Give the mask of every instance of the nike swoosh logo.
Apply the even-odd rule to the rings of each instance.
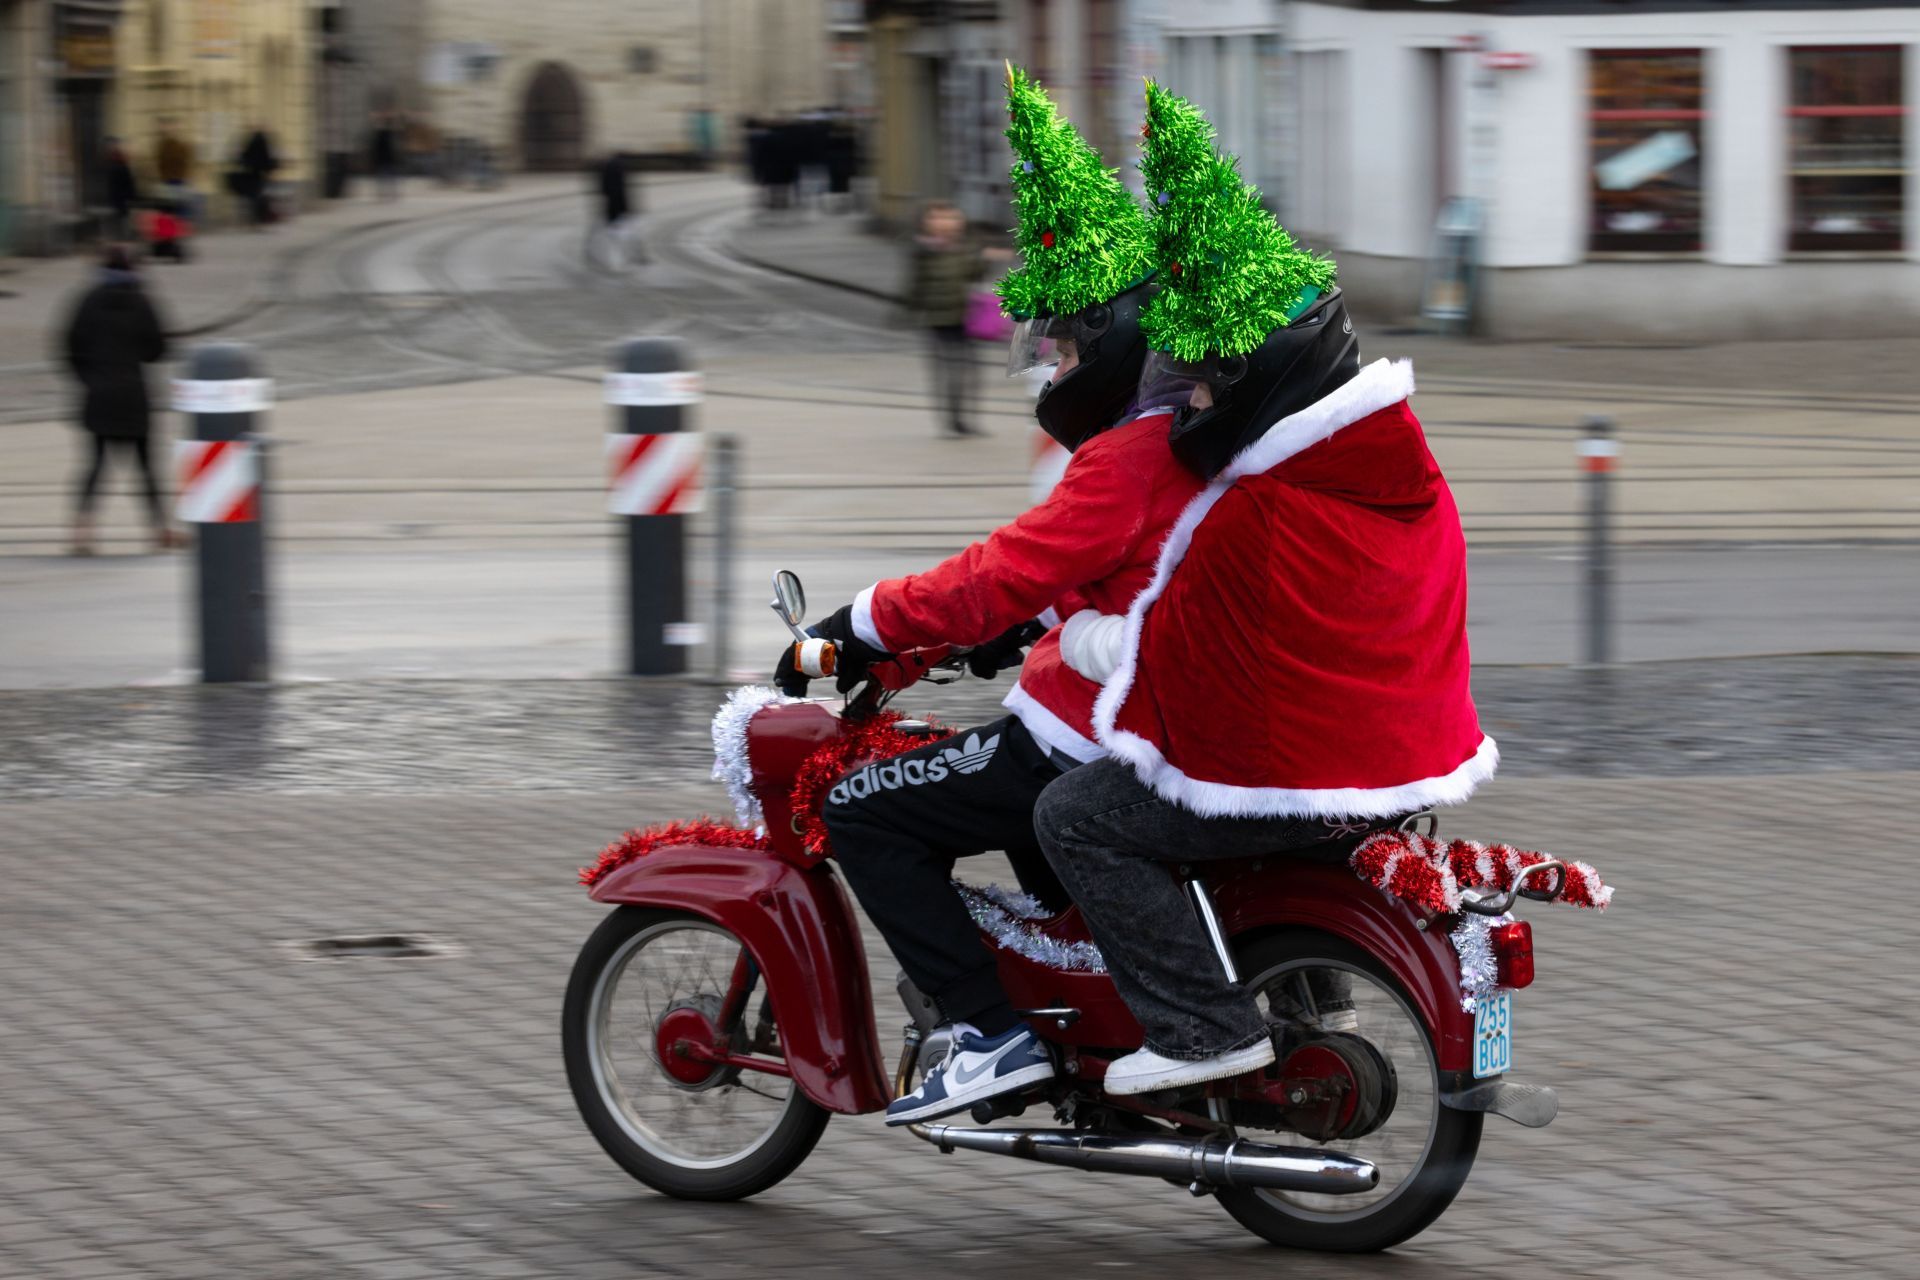
[[[964,1086],[969,1084],[991,1069],[996,1063],[1010,1051],[1024,1043],[1024,1038],[1017,1038],[995,1051],[970,1070],[957,1057],[951,1073],[955,1084]]]

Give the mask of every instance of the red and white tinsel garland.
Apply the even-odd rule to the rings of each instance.
[[[1504,844],[1488,845],[1466,840],[1441,841],[1408,831],[1378,832],[1356,847],[1350,862],[1359,878],[1417,907],[1435,914],[1460,914],[1463,890],[1488,889],[1503,894],[1522,878],[1532,881],[1525,886],[1543,891],[1552,886],[1552,871],[1531,873],[1525,869],[1549,860],[1544,854],[1519,850]],[[1460,965],[1463,1011],[1476,1012],[1480,999],[1498,990],[1497,967],[1490,936],[1493,928],[1512,919],[1510,915],[1495,917],[1465,913],[1450,936]],[[1593,867],[1583,861],[1565,862],[1566,886],[1558,901],[1602,911],[1612,899],[1614,889],[1604,884]]]
[[[806,851],[821,856],[830,852],[829,836],[820,811],[828,792],[843,775],[863,764],[888,759],[940,740],[949,731],[937,725],[932,733],[903,733],[894,727],[903,717],[896,712],[884,711],[856,723],[842,719],[840,736],[815,750],[799,768],[790,795],[790,805]]]
[[[1544,890],[1552,886],[1551,872],[1527,873],[1525,869],[1549,860],[1546,854],[1519,850],[1504,844],[1487,845],[1467,840],[1441,841],[1411,832],[1390,831],[1373,834],[1355,849],[1350,862],[1361,879],[1422,909],[1439,914],[1459,913],[1464,889],[1490,889],[1504,894],[1523,875],[1529,875],[1528,888]],[[1559,900],[1581,908],[1604,909],[1613,896],[1613,888],[1604,885],[1594,867],[1579,861],[1565,862],[1566,889]]]
[[[590,887],[621,867],[660,848],[678,845],[759,849],[768,847],[763,831],[732,827],[705,817],[696,820],[671,822],[626,832],[603,850],[594,866],[579,869],[579,882]]]

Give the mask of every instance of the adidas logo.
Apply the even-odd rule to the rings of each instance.
[[[995,735],[982,742],[976,732],[957,747],[948,747],[930,759],[900,759],[868,765],[840,780],[829,793],[829,802],[842,804],[880,792],[943,782],[950,774],[976,774],[988,766],[1000,742],[1000,735]]]
[[[991,760],[1000,740],[998,735],[989,738],[983,745],[976,734],[970,734],[961,748],[948,748],[941,754],[941,759],[954,770],[963,774],[972,774],[983,770]]]

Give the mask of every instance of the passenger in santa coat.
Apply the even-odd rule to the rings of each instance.
[[[1142,322],[1155,346],[1142,381],[1161,390],[1184,381],[1188,400],[1169,433],[1172,451],[1209,483],[1175,522],[1147,587],[1123,614],[1079,611],[1062,627],[1062,660],[1100,685],[1095,734],[1109,756],[1050,783],[1036,810],[1036,830],[1052,864],[1084,915],[1121,993],[1146,1031],[1146,1047],[1109,1067],[1107,1091],[1134,1094],[1236,1075],[1273,1061],[1269,1025],[1248,992],[1229,981],[1168,866],[1318,846],[1339,850],[1416,810],[1462,801],[1496,769],[1497,748],[1480,730],[1469,687],[1465,546],[1456,505],[1411,408],[1412,366],[1380,360],[1364,368],[1331,262],[1299,251],[1217,153],[1154,155],[1156,137],[1168,148],[1196,136],[1192,107],[1152,86],[1145,160],[1151,191],[1159,180],[1160,249],[1173,270]],[[1346,981],[1325,973],[1298,1014],[1326,1030],[1350,1030],[1355,1018]],[[1193,217],[1187,200],[1210,202],[1209,217]],[[1219,239],[1194,244],[1196,226]]]

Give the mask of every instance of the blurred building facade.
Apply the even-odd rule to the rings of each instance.
[[[318,106],[322,150],[330,157],[329,194],[342,193],[346,171],[367,166],[375,117],[395,113],[417,130],[427,127],[427,102],[422,73],[426,49],[425,8],[421,0],[335,0],[321,12],[321,76]],[[415,133],[414,144],[438,143]]]
[[[156,182],[161,131],[164,127],[188,144],[191,155],[189,184],[203,195],[220,192],[239,152],[256,128],[266,131],[280,165],[272,177],[287,202],[297,202],[316,174],[316,87],[318,83],[318,6],[310,0],[125,0],[116,48],[117,75],[112,105],[113,132],[120,137],[145,186]],[[216,199],[211,206],[217,214],[224,202]]]
[[[0,253],[39,253],[60,248],[99,216],[104,200],[103,156],[113,125],[111,112],[117,76],[116,37],[121,17],[121,0],[0,0]]]
[[[1920,334],[1920,145],[1908,113],[1920,72],[1920,7],[1861,3],[1301,3],[1290,4],[1295,141],[1287,201],[1298,234],[1339,254],[1344,282],[1363,309],[1414,314],[1428,285],[1436,215],[1449,196],[1474,196],[1484,208],[1477,253],[1480,329],[1506,336],[1675,339]]]
[[[1036,75],[1092,144],[1130,177],[1137,154],[1141,78],[1149,75],[1167,82],[1207,109],[1251,179],[1276,190],[1290,142],[1283,36],[1287,5],[1269,0],[867,0],[873,55],[880,212],[897,226],[928,198],[952,199],[978,223],[1004,227],[1010,217],[1003,107],[1004,62],[1010,58]]]
[[[1004,223],[1008,202],[1003,63],[1013,50],[997,0],[866,0],[865,8],[874,90],[872,157],[878,218],[895,227],[911,224],[919,207],[934,199],[953,201],[976,222]]]
[[[481,141],[506,168],[571,169],[608,150],[686,161],[736,148],[744,117],[810,111],[829,105],[847,78],[852,33],[831,25],[828,0],[549,0],[533,7],[513,0],[393,0],[418,6],[421,55],[415,77],[375,83],[373,90],[400,102],[418,102],[442,136]]]
[[[1856,0],[1485,0],[867,0],[876,80],[881,213],[897,225],[928,197],[953,198],[979,223],[1004,226],[1008,216],[999,86],[1003,56],[1031,68],[1110,162],[1134,178],[1141,75],[1156,77],[1205,108],[1246,174],[1304,240],[1337,253],[1357,308],[1376,317],[1412,318],[1445,287],[1471,299],[1474,327],[1497,335],[1648,339],[1920,332],[1920,139],[1908,118],[1920,71],[1920,5]],[[1436,234],[1443,210],[1459,235]]]

